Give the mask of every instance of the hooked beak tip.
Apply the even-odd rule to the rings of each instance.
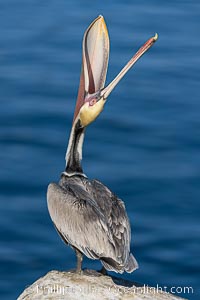
[[[158,35],[156,32],[155,35],[148,40],[136,53],[131,59],[120,72],[110,84],[100,92],[104,100],[106,100],[109,95],[114,88],[127,72],[137,61],[156,41],[158,39]]]
[[[158,38],[158,34],[156,32],[155,35],[153,38],[153,39],[155,42]]]

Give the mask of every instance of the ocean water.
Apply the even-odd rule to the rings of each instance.
[[[199,220],[200,208],[200,96],[199,88],[200,46],[199,32],[200,28],[200,2],[196,0],[168,1],[163,2],[156,0],[144,1],[73,1],[1,0],[0,7],[0,162],[0,232],[1,236],[0,251],[0,291],[1,299],[16,299],[23,289],[50,270],[67,270],[74,267],[76,262],[74,252],[62,243],[54,229],[47,210],[46,199],[46,190],[49,182],[58,181],[65,164],[64,160],[78,88],[81,64],[81,46],[83,33],[92,20],[100,14],[104,15],[109,30],[111,47],[107,84],[111,81],[138,48],[157,31],[160,36],[156,44],[135,66],[120,83],[110,96],[103,112],[96,122],[88,127],[84,144],[83,165],[85,173],[91,178],[98,178],[124,200],[132,227],[132,237],[131,248],[141,267],[134,273],[119,276],[150,285],[170,288],[175,287],[177,293],[189,299],[199,299],[198,293],[200,260],[199,238],[200,228]],[[100,269],[100,262],[84,259],[84,268]],[[191,287],[189,295],[184,287]]]

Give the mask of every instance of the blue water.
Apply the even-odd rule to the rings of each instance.
[[[81,42],[84,31],[92,20],[100,14],[104,14],[110,34],[111,50],[107,82],[109,83],[143,42],[158,31],[159,39],[153,47],[135,66],[126,76],[110,96],[104,111],[95,123],[88,128],[85,141],[83,165],[85,172],[91,178],[98,178],[125,201],[132,228],[132,250],[140,265],[140,269],[132,274],[122,276],[134,281],[169,287],[193,287],[193,293],[182,295],[190,299],[199,299],[198,293],[200,258],[199,240],[200,226],[199,222],[200,204],[200,94],[199,90],[200,42],[199,36],[200,24],[200,0],[164,1],[153,0],[147,1],[69,1],[3,0],[0,4],[0,187],[0,230],[1,238],[0,251],[1,271],[0,291],[1,299],[15,299],[25,287],[52,269],[67,270],[75,266],[75,257],[73,251],[62,243],[54,229],[48,214],[46,202],[46,190],[49,182],[58,181],[60,172],[64,169],[64,159],[78,87],[81,62]],[[84,267],[100,269],[99,262],[85,259]]]

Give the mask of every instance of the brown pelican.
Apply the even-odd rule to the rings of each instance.
[[[73,121],[66,157],[66,167],[58,184],[54,183],[49,184],[47,193],[48,209],[52,220],[59,234],[66,244],[70,244],[75,251],[77,256],[77,272],[81,272],[82,260],[83,254],[92,259],[99,259],[103,265],[103,269],[120,273],[127,272],[131,272],[138,268],[137,261],[130,252],[130,244],[131,232],[130,225],[123,201],[121,200],[104,185],[99,180],[89,180],[83,172],[81,164],[82,156],[82,148],[85,130],[88,125],[95,120],[102,110],[110,93],[125,74],[135,63],[153,44],[157,39],[157,34],[146,42],[131,59],[116,77],[108,86],[104,88],[108,63],[109,53],[109,38],[106,25],[103,17],[99,16],[92,23],[85,32],[83,40],[82,66],[78,96]]]

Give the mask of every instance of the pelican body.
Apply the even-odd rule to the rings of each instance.
[[[105,83],[109,54],[109,36],[103,16],[99,16],[92,23],[85,32],[83,40],[82,65],[79,90],[75,109],[74,116],[66,157],[66,166],[65,170],[61,175],[59,183],[50,183],[48,187],[47,198],[49,213],[57,231],[66,244],[68,244],[75,250],[77,257],[77,266],[76,271],[81,272],[83,255],[93,259],[99,259],[103,266],[104,270],[114,271],[119,273],[128,272],[132,272],[139,267],[136,260],[130,252],[131,229],[128,217],[125,208],[124,202],[115,195],[103,184],[97,180],[90,180],[84,173],[81,165],[82,155],[82,149],[85,131],[87,126],[96,119],[103,109],[104,106],[110,93],[125,74],[135,63],[153,44],[157,40],[157,35],[149,39],[137,52],[108,86],[104,87]]]

